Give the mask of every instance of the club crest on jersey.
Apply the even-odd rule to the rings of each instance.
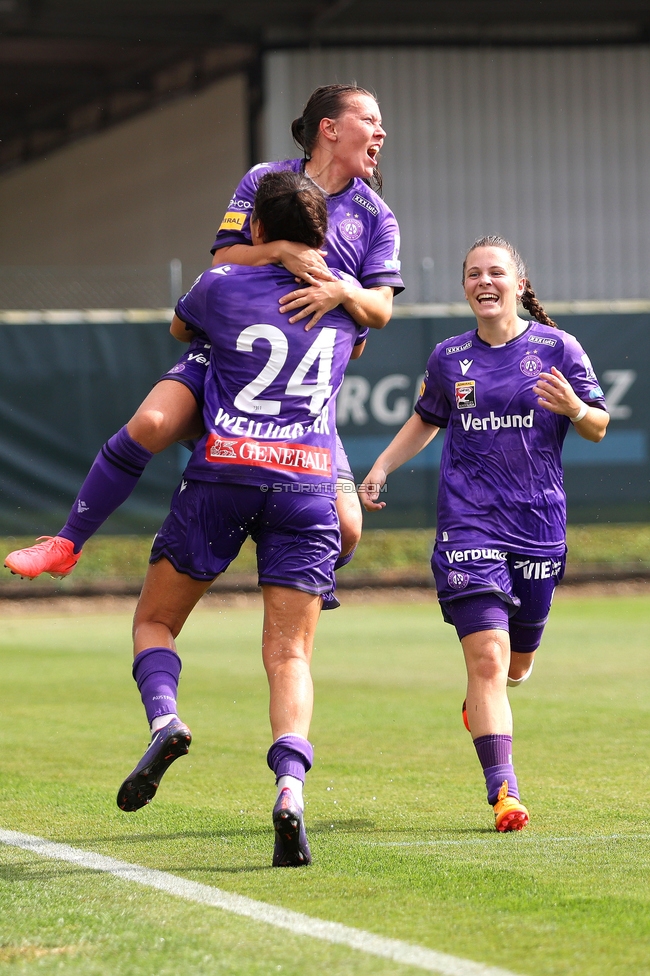
[[[448,584],[452,589],[459,590],[466,588],[468,586],[470,578],[468,573],[457,570],[453,570],[448,573]]]
[[[459,410],[474,408],[476,407],[476,385],[474,380],[463,380],[455,383],[455,393],[456,405]]]
[[[349,215],[347,215],[339,224],[339,230],[344,239],[350,242],[355,242],[362,236],[363,227],[360,221]]]
[[[526,376],[533,378],[539,375],[542,370],[543,366],[541,359],[535,353],[529,353],[520,361],[520,371]]]

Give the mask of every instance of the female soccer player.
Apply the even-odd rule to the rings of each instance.
[[[263,659],[270,686],[270,713],[273,741],[267,759],[276,776],[278,794],[273,814],[276,836],[274,866],[301,866],[311,859],[302,817],[302,787],[314,755],[308,737],[313,701],[310,661],[315,629],[324,596],[332,592],[340,539],[336,510],[335,399],[360,329],[344,309],[336,308],[323,315],[310,332],[293,327],[278,307],[277,296],[290,287],[293,276],[278,264],[256,266],[230,265],[207,270],[178,304],[172,328],[179,335],[188,327],[204,333],[212,344],[211,364],[206,378],[203,417],[206,431],[193,453],[172,501],[171,511],[154,541],[150,565],[134,620],[134,673],[151,728],[152,740],[142,759],[120,787],[117,802],[122,810],[134,811],[152,800],[164,772],[176,757],[187,752],[192,734],[177,716],[177,687],[181,664],[173,642],[198,599],[235,557],[248,534],[256,541],[259,578],[264,600]],[[321,247],[327,226],[327,207],[321,191],[302,174],[286,171],[267,174],[259,183],[251,225],[254,250],[282,238]],[[335,271],[334,278],[354,284],[345,272]]]
[[[463,266],[463,291],[477,319],[477,328],[438,344],[430,357],[415,412],[376,461],[362,488],[362,501],[368,511],[384,508],[378,494],[389,474],[424,448],[442,428],[447,428],[440,469],[437,530],[432,565],[444,620],[455,626],[463,648],[468,674],[466,717],[485,776],[489,803],[494,807],[497,831],[521,830],[529,821],[528,811],[521,802],[512,763],[512,717],[506,690],[508,677],[517,684],[530,674],[535,651],[540,644],[555,586],[564,573],[566,510],[561,461],[561,447],[571,423],[582,438],[596,442],[603,438],[609,419],[602,392],[588,358],[575,338],[557,328],[536,298],[522,260],[512,245],[499,237],[484,237],[471,246]],[[518,301],[535,317],[530,323],[517,316]]]
[[[300,118],[291,125],[294,137],[304,151],[305,158],[260,164],[247,173],[235,191],[214,242],[214,264],[263,265],[280,263],[304,284],[279,297],[279,306],[292,324],[309,319],[306,329],[311,329],[325,312],[341,305],[361,327],[382,328],[391,318],[393,294],[403,290],[399,259],[399,229],[393,214],[369,184],[382,185],[377,164],[385,136],[376,99],[365,90],[351,85],[331,85],[314,90]],[[198,334],[180,361],[155,386],[131,420],[103,446],[79,492],[66,523],[56,536],[9,554],[4,563],[13,572],[32,579],[45,571],[56,576],[69,575],[78,560],[84,543],[130,495],[151,457],[176,441],[200,435],[203,382],[209,359],[209,342]],[[257,184],[264,173],[285,170],[305,173],[326,195],[330,226],[323,249],[285,240],[270,241],[252,249],[250,219]],[[350,481],[340,489],[337,502],[342,532],[342,555],[339,566],[350,560],[361,532],[361,512],[347,458],[339,441],[337,455],[339,476]],[[362,284],[362,290],[333,274],[331,268],[346,272]]]

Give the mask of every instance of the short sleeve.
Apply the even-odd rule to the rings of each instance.
[[[356,338],[353,346],[357,346],[366,341],[368,335],[370,330],[367,326],[366,328],[359,330]]]
[[[444,392],[441,379],[438,356],[439,347],[437,346],[433,351],[429,359],[418,398],[414,407],[415,411],[422,419],[426,423],[442,428],[447,428],[451,413],[451,406]]]
[[[208,270],[196,279],[190,290],[178,300],[174,313],[190,328],[203,334],[206,315],[206,301],[209,288],[215,280]]]
[[[577,339],[573,335],[565,334],[564,358],[562,372],[579,398],[587,405],[597,407],[606,411],[607,409],[604,393],[601,387],[588,355],[584,351]]]
[[[392,287],[397,295],[404,290],[404,286],[400,271],[401,265],[399,258],[400,248],[400,233],[397,221],[391,211],[384,207],[378,217],[378,224],[362,262],[359,277],[363,288],[370,288],[386,285]]]
[[[256,167],[247,172],[236,188],[218,230],[211,252],[213,254],[220,248],[237,244],[251,245],[252,241],[250,226],[250,216],[252,212],[257,188],[257,181],[254,174],[260,169]]]

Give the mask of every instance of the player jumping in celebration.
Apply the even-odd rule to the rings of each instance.
[[[447,429],[440,467],[437,528],[432,567],[444,619],[455,626],[463,649],[468,677],[465,719],[485,775],[489,803],[493,806],[497,831],[521,830],[529,821],[528,811],[521,802],[512,762],[512,716],[507,695],[507,679],[518,685],[531,673],[535,651],[539,647],[556,585],[563,576],[565,561],[566,502],[561,465],[562,444],[572,423],[579,436],[596,443],[603,438],[609,420],[604,398],[588,357],[574,337],[558,329],[535,297],[522,259],[511,244],[498,237],[484,237],[471,246],[463,266],[464,293],[477,320],[477,328],[436,345],[430,357],[415,412],[376,461],[362,487],[362,500],[368,511],[384,508],[378,494],[389,474],[424,448],[443,427]],[[530,323],[517,316],[518,301],[534,316]]]
[[[304,158],[259,164],[246,174],[236,189],[213,244],[214,264],[257,266],[281,264],[304,284],[296,289],[294,278],[288,279],[293,288],[278,297],[278,306],[292,324],[307,322],[304,328],[310,330],[326,312],[341,305],[361,328],[383,328],[391,318],[393,295],[403,290],[399,258],[399,230],[395,217],[371,186],[382,187],[377,158],[385,137],[378,105],[372,94],[354,85],[330,85],[314,90],[301,116],[292,123],[293,136],[304,152]],[[55,537],[45,537],[34,546],[8,554],[4,564],[13,572],[32,579],[44,572],[63,577],[72,572],[86,541],[131,494],[151,457],[177,441],[200,435],[203,385],[209,357],[209,341],[197,333],[180,361],[161,378],[130,421],[102,447],[72,506],[67,522]],[[250,219],[257,183],[265,173],[285,170],[302,172],[325,192],[329,218],[327,236],[322,249],[288,240],[272,240],[252,248]],[[343,547],[337,568],[351,559],[361,533],[361,512],[346,454],[338,440],[337,463],[340,482],[337,501]],[[362,284],[361,290],[331,270],[345,271]]]
[[[206,432],[197,445],[172,500],[171,511],[154,541],[150,564],[134,619],[134,674],[151,728],[152,740],[142,759],[120,787],[117,803],[125,811],[136,810],[152,800],[162,775],[174,759],[187,752],[192,735],[178,717],[176,701],[181,664],[174,641],[196,602],[236,556],[248,534],[256,541],[259,579],[264,598],[263,657],[270,688],[270,716],[273,738],[267,761],[277,777],[278,795],[272,815],[276,834],[273,866],[302,866],[311,860],[303,819],[302,784],[314,758],[308,737],[313,705],[310,663],[315,630],[323,599],[334,588],[334,566],[341,548],[336,506],[335,399],[360,329],[345,310],[339,307],[323,315],[310,331],[294,328],[278,308],[278,296],[285,294],[294,277],[281,265],[265,264],[259,266],[225,265],[206,271],[178,303],[172,329],[177,335],[194,328],[212,342],[211,363],[205,380],[204,419]],[[283,238],[321,247],[327,226],[327,206],[321,191],[302,174],[286,171],[267,174],[259,183],[251,223],[253,250]],[[335,277],[355,285],[345,272],[337,271]]]

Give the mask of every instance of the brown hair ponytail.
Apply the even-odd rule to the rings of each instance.
[[[465,271],[468,257],[471,252],[480,247],[495,247],[504,249],[508,252],[515,267],[518,277],[525,279],[525,289],[520,300],[523,307],[532,314],[535,321],[553,328],[558,328],[557,324],[550,318],[537,298],[527,275],[527,270],[523,259],[511,243],[497,235],[489,235],[476,240],[468,250],[463,265],[463,285],[465,280]]]
[[[524,293],[521,298],[521,303],[524,308],[529,311],[536,321],[551,327],[557,328],[557,324],[550,318],[537,298],[529,280],[526,276]]]

